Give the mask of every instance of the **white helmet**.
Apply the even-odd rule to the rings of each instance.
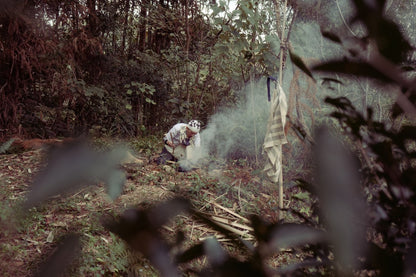
[[[195,133],[199,133],[201,124],[199,121],[195,120],[191,120],[188,124],[188,128],[193,132]]]

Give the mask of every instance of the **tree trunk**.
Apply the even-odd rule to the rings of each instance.
[[[146,37],[147,19],[147,10],[148,0],[142,0],[140,4],[140,16],[139,35],[139,49],[140,51],[144,51],[146,48],[146,43],[147,35]]]
[[[128,21],[130,6],[130,0],[125,0],[124,19],[124,23],[122,35],[122,39],[121,52],[123,56],[125,54],[126,44],[126,39],[128,27]]]
[[[90,34],[94,37],[98,35],[97,32],[98,19],[96,13],[96,1],[94,0],[87,0],[88,15],[87,24],[87,28]]]
[[[189,57],[190,41],[189,22],[188,15],[189,13],[188,0],[185,0],[185,14],[184,12],[185,19],[186,39],[185,49],[186,57],[186,68],[185,81],[187,100],[189,104],[190,101],[189,80],[188,75],[189,77]]]

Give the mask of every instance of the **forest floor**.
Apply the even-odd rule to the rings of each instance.
[[[254,243],[252,231],[248,218],[250,214],[255,214],[272,223],[278,220],[278,187],[264,179],[261,169],[255,170],[244,160],[230,161],[226,162],[217,160],[211,168],[201,168],[188,172],[176,172],[175,165],[167,166],[160,166],[155,163],[155,153],[139,150],[134,152],[139,162],[126,164],[121,167],[128,177],[122,193],[116,200],[111,200],[102,184],[85,187],[63,197],[55,197],[42,204],[23,213],[21,207],[35,177],[46,166],[46,150],[36,150],[12,154],[0,155],[0,270],[3,276],[30,276],[57,246],[62,236],[69,233],[81,234],[82,253],[68,275],[75,276],[158,276],[157,272],[146,259],[137,254],[133,254],[121,239],[104,228],[101,219],[106,216],[120,214],[129,207],[147,207],[179,195],[190,198],[197,209],[241,237]],[[175,217],[162,231],[168,241],[174,239],[178,229],[183,232],[189,245],[214,235],[229,250],[228,240],[207,226],[185,214]],[[290,255],[280,255],[272,262],[277,264],[290,262]],[[297,188],[289,190],[284,202],[286,206],[294,205],[286,199],[291,199],[290,194],[298,193]],[[198,268],[205,267],[206,260],[200,259],[188,266]]]

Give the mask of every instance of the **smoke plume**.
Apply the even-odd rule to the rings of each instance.
[[[199,152],[194,154],[191,160],[194,163],[201,159],[210,156],[226,159],[242,159],[246,158],[250,160],[260,159],[262,155],[262,146],[265,136],[270,108],[270,101],[268,103],[266,79],[256,84],[249,84],[246,88],[241,91],[238,99],[233,107],[222,108],[219,112],[213,115],[201,132],[201,148]]]

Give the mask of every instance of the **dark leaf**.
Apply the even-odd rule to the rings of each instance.
[[[401,69],[406,72],[415,71],[416,71],[416,68],[414,66],[408,65],[404,65],[406,66],[402,66]]]
[[[311,72],[299,56],[296,55],[290,51],[289,50],[289,54],[291,59],[294,64],[306,74],[314,80],[315,80]]]
[[[46,260],[40,268],[37,274],[33,276],[39,277],[48,276],[62,276],[71,264],[75,258],[79,255],[81,249],[79,235],[72,234],[65,237],[60,244],[54,251],[52,255]]]
[[[316,189],[313,185],[306,181],[302,179],[296,179],[295,181],[297,186],[298,186],[303,189],[309,192],[313,195],[316,195]]]
[[[240,261],[234,258],[229,258],[225,263],[220,266],[214,268],[212,274],[202,275],[203,276],[222,276],[227,277],[225,276],[236,277],[254,277],[252,276],[261,277],[266,277],[267,275],[262,269],[262,268],[255,263],[245,262]]]
[[[385,165],[389,165],[393,166],[395,164],[395,160],[392,149],[392,146],[391,142],[387,141],[382,141],[384,142],[372,143],[371,142],[370,146],[373,151]]]
[[[405,149],[405,144],[408,140],[409,142],[412,141],[416,136],[416,126],[402,126],[400,130],[396,136],[396,143],[397,143],[403,148],[401,149]]]
[[[287,211],[297,216],[301,219],[302,219],[307,223],[311,225],[311,226],[315,224],[315,223],[311,218],[300,212],[293,209],[288,209],[285,211]]]
[[[378,276],[386,277],[393,276],[402,276],[403,268],[402,259],[399,253],[393,253],[388,249],[384,249],[373,243],[369,243],[367,247],[369,255],[367,255],[368,259],[364,262],[366,263],[365,268],[372,269],[376,269],[380,271]]]
[[[35,180],[28,194],[26,204],[29,208],[36,205],[52,196],[78,189],[82,186],[86,185],[86,182],[92,182],[90,170],[94,166],[99,162],[98,157],[84,142],[77,142],[54,149],[49,153],[48,164],[46,168],[39,174],[35,178]]]
[[[365,63],[361,62],[354,62],[346,60],[335,60],[323,64],[317,65],[312,68],[313,71],[318,71],[332,73],[337,73],[357,76],[362,77],[367,77],[377,79],[391,84],[392,80],[387,76],[386,76],[375,69],[371,66]]]
[[[378,22],[375,30],[370,31],[370,36],[375,37],[377,44],[379,50],[381,54],[395,63],[399,63],[406,60],[408,53],[414,49],[404,37],[399,28],[395,23],[384,19]]]
[[[254,234],[257,240],[258,241],[262,241],[264,242],[269,240],[269,233],[270,233],[269,229],[271,228],[271,224],[269,224],[266,222],[260,217],[256,215],[252,215],[250,218],[252,226],[254,230]]]
[[[153,232],[181,213],[190,211],[190,203],[188,200],[179,198],[172,199],[145,210],[141,209],[127,209],[120,217],[115,220],[114,219],[104,220],[103,225],[110,231],[115,233],[125,240],[130,240],[139,232],[143,230],[148,230]]]
[[[322,127],[317,131],[316,145],[314,154],[317,162],[317,171],[318,193],[322,216],[326,223],[329,235],[335,248],[335,258],[340,266],[338,269],[341,274],[351,274],[357,267],[357,258],[364,254],[363,246],[365,242],[365,231],[363,227],[367,221],[365,215],[366,206],[360,191],[360,177],[358,174],[358,162],[327,129]]]
[[[370,13],[377,14],[381,14],[383,11],[385,0],[352,0],[355,5],[357,9],[357,13],[361,15],[362,13],[362,15]]]
[[[357,15],[355,20],[360,20],[367,28],[370,37],[374,39],[381,54],[395,63],[399,63],[405,60],[408,53],[414,49],[404,37],[399,27],[393,22],[386,18],[383,13],[384,0],[375,1],[377,0],[370,1],[358,0],[354,0],[357,10]]]
[[[122,216],[115,220],[106,220],[103,224],[106,229],[116,234],[126,241],[129,246],[143,254],[159,271],[161,276],[180,276],[175,265],[174,265],[170,256],[170,249],[167,243],[162,237],[160,233],[160,226],[177,214],[185,210],[186,202],[179,199],[174,199],[167,202],[146,210],[130,209],[124,212]],[[164,214],[166,211],[168,214]]]
[[[127,153],[125,149],[115,149],[111,151],[101,153],[94,150],[90,147],[86,141],[77,141],[66,145],[52,149],[48,158],[48,164],[45,169],[36,176],[34,183],[29,191],[25,205],[29,208],[38,204],[53,196],[66,193],[72,192],[86,185],[96,184],[99,180],[106,183],[108,187],[108,192],[113,199],[117,197],[122,191],[122,187],[125,181],[125,174],[117,168]]]
[[[333,83],[337,83],[342,85],[343,83],[339,80],[334,78],[330,78],[326,77],[328,78],[322,78],[322,82],[321,85],[324,85],[328,83],[329,84],[333,82]]]
[[[251,219],[256,238],[259,243],[260,252],[267,256],[271,255],[278,252],[282,249],[293,247],[302,246],[309,244],[314,244],[326,241],[326,234],[322,231],[308,226],[304,224],[297,224],[281,223],[271,224],[267,223],[257,216],[253,215]]]
[[[148,215],[149,213],[149,219],[152,225],[156,228],[158,228],[165,224],[174,217],[182,213],[191,211],[191,204],[188,199],[180,198],[175,198],[164,202],[149,210]]]
[[[203,246],[204,244],[204,250],[208,260],[211,266],[209,271],[203,272],[202,276],[248,276],[266,276],[261,266],[261,263],[246,262],[242,262],[234,258],[229,256],[216,239],[212,237],[205,240]]]
[[[313,259],[305,259],[305,260],[301,262],[288,265],[285,265],[278,269],[279,276],[302,276],[306,273],[301,269],[310,268],[314,268],[321,267],[325,265],[327,265],[327,263]],[[295,274],[298,273],[298,275]],[[308,276],[310,276],[309,273]],[[320,276],[322,275],[317,275]]]
[[[175,246],[179,246],[183,244],[181,243],[184,243],[186,239],[185,234],[182,230],[178,230],[176,234],[174,245]]]
[[[410,248],[405,259],[404,266],[404,272],[403,276],[409,277],[415,274],[416,272],[416,242],[415,239],[412,243]]]
[[[204,245],[203,243],[199,243],[192,246],[190,248],[183,252],[177,255],[175,259],[176,263],[186,263],[191,261],[204,255]]]
[[[326,97],[324,101],[329,104],[344,111],[349,111],[353,109],[352,103],[351,102],[348,98],[344,97],[338,97],[334,98],[330,97]]]
[[[325,242],[327,234],[322,231],[308,226],[304,224],[291,224],[287,223],[285,224],[275,224],[271,226],[268,231],[266,244],[261,245],[262,250],[259,250],[263,253],[266,253],[270,255],[277,253],[283,249],[295,247],[305,246],[307,244],[313,244]]]
[[[218,242],[214,237],[212,237],[206,239],[203,244],[203,248],[209,262],[212,266],[217,267],[223,264],[229,259],[228,255]]]
[[[413,168],[409,168],[403,170],[400,176],[400,182],[403,186],[401,187],[402,193],[401,192],[402,197],[409,198],[414,195],[414,189],[416,186],[416,170]]]
[[[401,89],[401,93],[404,94],[399,96],[400,97],[407,97],[410,103],[413,103],[413,106],[415,105],[414,103],[416,103],[416,91],[413,87],[413,89],[409,89],[405,87],[402,87]],[[392,115],[395,119],[396,118],[400,115],[403,114],[403,107],[398,104],[398,102],[395,102],[392,109]]]
[[[341,39],[335,34],[327,31],[323,31],[321,28],[321,32],[323,36],[329,39],[334,42],[339,43],[341,43]]]

